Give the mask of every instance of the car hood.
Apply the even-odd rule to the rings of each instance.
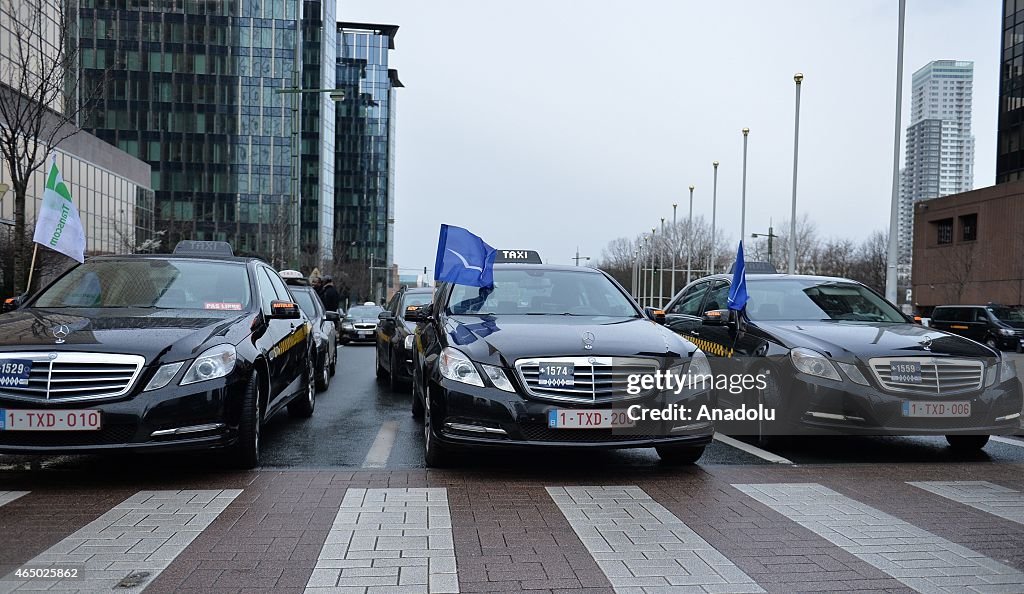
[[[820,351],[832,358],[843,360],[859,359],[863,361],[873,357],[892,356],[931,356],[996,357],[995,353],[983,345],[965,338],[916,324],[848,322],[838,321],[780,321],[776,322],[754,322],[758,327],[776,338],[787,348],[806,347]]]
[[[237,344],[248,334],[250,324],[236,324],[240,319],[253,314],[246,312],[228,312],[174,309],[102,308],[66,308],[54,309],[30,308],[19,310],[0,316],[0,351],[44,350],[53,351],[68,350],[115,353],[136,354],[144,356],[149,364],[160,357],[164,362],[187,359],[196,355],[199,348],[221,336],[221,342]],[[63,334],[62,325],[68,332],[59,345],[56,334]]]
[[[452,316],[446,320],[447,345],[462,351],[475,361],[509,366],[521,358],[557,356],[626,356],[687,357],[697,348],[668,329],[647,319],[614,317],[501,315],[497,316]],[[591,349],[584,349],[584,338],[590,339]]]

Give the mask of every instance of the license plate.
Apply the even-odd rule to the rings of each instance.
[[[636,422],[630,419],[624,410],[613,410],[609,409],[595,410],[585,410],[555,409],[548,412],[549,428],[568,429],[594,429],[607,428],[634,427]]]
[[[918,384],[922,383],[921,362],[899,361],[892,361],[890,364],[890,373],[891,381],[896,383],[913,384]]]
[[[967,401],[937,402],[904,401],[902,407],[902,416],[907,417],[954,418],[957,417],[971,417],[971,403]]]
[[[21,387],[28,386],[32,363],[32,360],[16,359],[0,359],[0,388],[7,387]]]
[[[359,331],[358,334],[361,337],[367,337],[371,335],[371,331]]]
[[[101,412],[96,410],[24,410],[0,409],[0,430],[15,431],[78,431],[99,430],[101,426]]]
[[[569,362],[565,363],[553,362],[547,362],[539,364],[539,372],[538,385],[541,387],[574,387],[574,364]]]

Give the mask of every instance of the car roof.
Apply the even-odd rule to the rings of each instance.
[[[412,288],[407,288],[402,291],[407,294],[412,293],[432,293],[435,289],[431,287],[416,287]]]
[[[808,280],[822,282],[847,282],[861,284],[857,281],[848,278],[816,275],[806,275],[769,273],[763,274],[745,274],[746,280],[767,280],[771,279]],[[730,274],[717,274],[696,279],[694,282],[702,280],[706,280],[710,279],[731,281],[733,276]]]
[[[107,255],[90,257],[88,261],[98,261],[148,259],[171,260],[191,260],[216,261],[238,263],[243,263],[254,262],[265,263],[262,259],[254,257],[238,256],[226,256],[210,255],[210,256],[191,254],[130,254],[126,255]]]
[[[601,274],[600,269],[583,266],[548,264],[510,263],[496,263],[493,267],[497,270],[523,270],[564,271],[570,271],[586,273]]]

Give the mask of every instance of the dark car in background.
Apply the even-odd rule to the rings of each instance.
[[[375,342],[379,322],[378,315],[383,311],[382,307],[367,301],[365,304],[353,306],[347,311],[341,323],[340,341],[344,344],[351,342]]]
[[[392,390],[397,390],[401,385],[408,384],[412,377],[412,358],[416,324],[404,319],[404,312],[411,308],[429,304],[433,297],[433,288],[401,288],[390,300],[384,310],[378,314],[380,330],[377,334],[376,363],[376,374],[379,379],[387,378]]]
[[[425,457],[428,466],[444,465],[452,449],[481,448],[577,449],[654,447],[664,462],[683,464],[696,462],[714,435],[712,422],[686,419],[648,421],[630,420],[626,411],[632,404],[645,409],[662,409],[684,404],[695,409],[709,402],[708,388],[671,393],[648,387],[633,394],[627,390],[628,378],[664,373],[700,375],[709,371],[707,358],[697,348],[650,318],[612,277],[595,268],[540,264],[539,255],[530,263],[501,263],[501,256],[493,268],[493,288],[439,283],[432,304],[405,311],[405,319],[419,323],[414,353],[413,414],[424,419]]]
[[[314,350],[309,323],[276,272],[259,259],[232,257],[229,245],[182,241],[174,255],[101,256],[92,258],[68,271],[26,301],[18,310],[0,316],[0,453],[77,453],[84,452],[222,449],[237,466],[252,467],[259,463],[262,424],[285,406],[293,416],[311,417],[315,406]]]
[[[933,309],[930,323],[931,327],[969,338],[985,344],[994,349],[1021,351],[1024,344],[1024,310],[991,304],[986,306],[974,305],[939,306]]]
[[[326,311],[320,298],[307,279],[300,272],[292,270],[282,270],[279,274],[285,282],[294,299],[311,323],[313,338],[316,348],[316,386],[318,391],[325,391],[329,386],[331,379],[336,374],[337,352],[337,337],[336,324],[340,319],[337,312]]]
[[[721,405],[767,406],[776,410],[776,421],[749,428],[759,435],[790,435],[799,433],[945,435],[952,447],[966,449],[982,448],[991,434],[1011,433],[1019,427],[1023,399],[1013,364],[997,351],[962,337],[914,323],[882,297],[862,284],[848,279],[799,275],[757,274],[745,277],[749,299],[743,316],[726,309],[732,278],[726,274],[706,277],[687,285],[666,307],[666,325],[706,351],[716,373],[764,375],[764,385],[737,393],[717,391]]]

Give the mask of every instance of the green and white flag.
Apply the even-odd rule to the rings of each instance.
[[[85,233],[78,213],[72,201],[71,194],[58,169],[54,155],[50,170],[47,175],[41,210],[38,215],[33,240],[37,243],[62,253],[80,262],[84,262],[84,254],[86,243]]]

